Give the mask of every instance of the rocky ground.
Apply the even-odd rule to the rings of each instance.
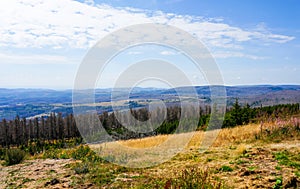
[[[90,185],[80,185],[80,186],[76,184],[76,174],[69,167],[70,164],[75,163],[75,160],[67,159],[36,159],[34,160],[27,160],[20,164],[9,166],[0,166],[0,188],[33,188],[51,188],[55,189],[62,188],[88,188]]]

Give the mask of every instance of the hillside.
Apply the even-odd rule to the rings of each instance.
[[[300,188],[300,136],[299,119],[294,118],[284,122],[276,122],[260,124],[250,124],[246,126],[240,126],[233,128],[222,129],[211,147],[201,153],[201,140],[205,133],[201,131],[176,135],[177,140],[180,141],[192,136],[191,140],[184,150],[164,163],[149,168],[126,168],[107,162],[109,158],[118,162],[117,156],[106,156],[104,161],[97,158],[88,147],[82,146],[69,149],[59,149],[42,153],[29,158],[21,164],[9,166],[1,166],[0,181],[0,188],[100,188],[192,188],[202,187],[210,188]],[[102,144],[102,148],[114,147],[117,143],[126,146],[137,149],[147,148],[156,146],[169,137],[175,135],[161,135],[153,137]],[[99,145],[90,145],[91,148],[99,149]],[[128,155],[126,164],[130,164],[131,159]]]

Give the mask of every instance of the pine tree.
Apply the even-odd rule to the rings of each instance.
[[[233,126],[237,125],[241,125],[243,124],[242,119],[242,113],[241,108],[238,101],[238,99],[237,97],[233,106],[232,112],[233,124],[234,124]]]

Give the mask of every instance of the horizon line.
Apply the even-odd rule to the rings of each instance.
[[[159,87],[155,87],[151,86],[147,87],[120,87],[116,88],[112,87],[94,88],[88,88],[76,89],[79,90],[102,90],[121,89],[135,88],[146,89],[151,89],[149,88],[156,89],[171,89],[187,87],[209,87],[213,86],[232,87],[242,87],[261,86],[300,86],[300,84],[238,84],[236,85],[193,85],[179,86],[167,88]],[[74,90],[74,88],[62,88],[44,87],[0,87],[0,90],[6,89],[11,90],[44,90],[63,91]]]

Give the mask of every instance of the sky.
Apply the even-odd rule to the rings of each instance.
[[[300,12],[300,1],[296,0],[247,0],[243,1],[229,0],[130,0],[86,0],[82,1],[62,0],[2,0],[0,4],[0,88],[38,88],[69,89],[73,87],[77,72],[89,50],[106,36],[125,27],[136,24],[151,23],[156,23],[174,26],[189,33],[202,43],[211,54],[220,70],[225,85],[282,84],[300,84]],[[191,67],[193,63],[186,57],[169,47],[147,46],[130,47],[116,56],[100,75],[95,86],[102,88],[113,87],[115,81],[123,70],[137,61],[153,57],[171,62],[176,65],[186,73],[194,85],[203,85],[208,84],[203,75]],[[148,82],[148,84],[160,87],[166,84],[160,84]]]

